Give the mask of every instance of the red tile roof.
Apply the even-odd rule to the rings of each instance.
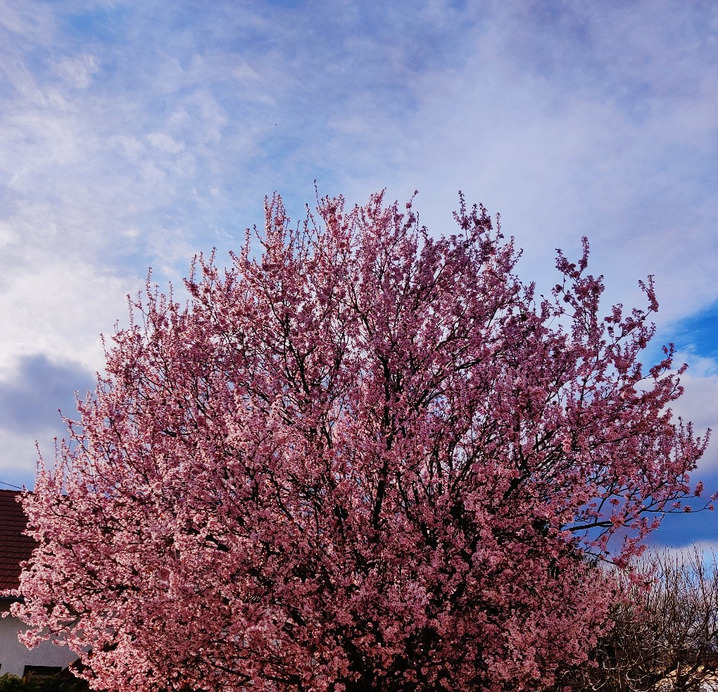
[[[27,523],[27,519],[18,500],[21,493],[17,491],[5,490],[0,490],[0,590],[9,589],[15,589],[19,587],[20,563],[30,557],[35,542],[23,533]]]

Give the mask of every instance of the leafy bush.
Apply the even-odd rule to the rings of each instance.
[[[85,692],[88,688],[87,683],[78,679],[70,679],[64,676],[45,676],[37,677],[29,676],[25,678],[20,678],[11,674],[6,674],[0,677],[0,692]]]

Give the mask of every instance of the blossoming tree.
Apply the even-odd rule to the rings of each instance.
[[[80,420],[69,421],[70,437],[24,501],[38,547],[21,580],[25,601],[14,610],[32,625],[28,641],[51,636],[80,652],[92,685],[109,690],[537,690],[553,684],[557,670],[581,661],[601,633],[612,593],[595,562],[628,560],[660,516],[693,492],[688,477],[706,446],[687,426],[674,422],[668,407],[681,393],[669,348],[662,363],[645,371],[637,359],[653,334],[648,318],[657,306],[651,281],[645,284],[646,310],[599,312],[602,280],[586,274],[588,248],[576,265],[558,253],[559,282],[550,298],[540,298],[514,274],[518,254],[482,208],[459,208],[457,235],[436,239],[419,227],[410,204],[405,212],[376,194],[367,205],[347,210],[342,199],[325,199],[301,227],[291,226],[278,196],[268,202],[260,249],[250,233],[229,270],[220,270],[212,259],[198,259],[186,284],[190,297],[186,306],[152,288],[135,306],[132,325],[117,332],[96,391],[78,404]]]

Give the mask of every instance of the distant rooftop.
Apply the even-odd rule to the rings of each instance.
[[[20,563],[30,558],[34,545],[34,541],[23,533],[27,523],[27,519],[17,498],[22,494],[18,491],[0,489],[0,590],[15,589],[19,587]]]

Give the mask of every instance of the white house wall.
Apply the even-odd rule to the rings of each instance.
[[[25,628],[24,624],[15,618],[8,616],[0,618],[0,676],[8,673],[18,676],[22,676],[26,665],[39,666],[57,666],[65,668],[78,657],[68,649],[46,642],[31,650],[26,647],[18,641],[18,632]],[[7,604],[1,604],[0,613],[4,614],[8,609]]]

